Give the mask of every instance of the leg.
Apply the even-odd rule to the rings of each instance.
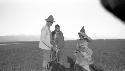
[[[89,67],[89,65],[83,65],[85,66],[81,66],[88,71],[91,71]]]
[[[47,71],[47,64],[48,62],[47,61],[43,61],[43,67],[42,65],[43,70],[41,71]]]
[[[52,50],[52,60],[50,61],[54,61],[56,57],[56,51],[54,50]]]
[[[48,64],[50,61],[50,50],[43,50],[43,64],[42,65],[43,71],[48,71]]]
[[[60,60],[60,49],[57,53],[57,62],[61,61]]]

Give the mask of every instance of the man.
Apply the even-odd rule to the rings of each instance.
[[[46,20],[45,18],[46,22],[46,25],[42,28],[41,33],[40,41],[39,44],[39,48],[43,49],[42,50],[43,56],[43,61],[42,68],[43,66],[43,71],[47,71],[48,69],[47,70],[48,66],[47,68],[48,64],[48,63],[50,60],[50,55],[52,46],[53,47],[51,43],[50,44],[52,36],[51,35],[50,27],[52,26],[53,22],[55,22],[53,17],[51,14]]]
[[[57,62],[59,62],[61,57],[63,54],[62,55],[62,50],[64,46],[64,38],[63,34],[60,30],[60,26],[57,24],[56,26],[55,24],[55,29],[52,33],[52,37],[54,41],[54,44],[53,44],[56,48],[58,50],[54,51],[53,49],[53,58],[54,60],[57,56]]]

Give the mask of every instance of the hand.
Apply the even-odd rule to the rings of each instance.
[[[57,51],[57,48],[56,47],[52,47],[52,50]]]
[[[52,40],[49,42],[53,45],[55,45],[55,41],[53,40]]]
[[[58,49],[57,47],[57,52],[60,51],[59,47]]]

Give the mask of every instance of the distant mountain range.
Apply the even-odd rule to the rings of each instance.
[[[8,36],[0,36],[0,42],[7,42],[20,41],[39,41],[40,40],[40,36],[28,35],[10,35]],[[73,40],[71,39],[65,38],[65,40]]]
[[[0,42],[4,42],[17,41],[38,41],[40,38],[40,36],[31,36],[23,35],[20,35],[16,36],[0,36]]]

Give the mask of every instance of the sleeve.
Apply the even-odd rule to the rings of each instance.
[[[92,38],[88,37],[89,41],[92,41]]]
[[[41,33],[40,40],[42,43],[45,39],[44,40],[45,36],[45,33],[46,35],[45,30],[45,26],[43,29],[42,27]]]
[[[87,42],[91,42],[93,40],[89,37],[86,38]]]
[[[62,32],[58,32],[60,33],[57,33],[57,38],[55,38],[55,43],[59,49],[62,49],[64,46],[64,37]]]
[[[53,46],[55,46],[54,37],[55,31],[52,31],[51,33],[51,37],[50,42]]]
[[[51,32],[52,38],[54,41],[54,37],[55,31],[53,31]]]
[[[40,41],[44,43],[50,47],[51,47],[53,46],[49,43],[51,42],[46,41],[49,39],[47,39],[47,35],[49,35],[46,28],[44,28],[41,30],[41,34]]]
[[[93,52],[90,48],[86,47],[86,51],[85,52],[87,57],[90,57],[93,53]]]
[[[88,50],[89,54],[90,57],[93,53],[92,49],[89,48]]]
[[[84,34],[88,42],[92,41],[92,39],[86,34]]]
[[[63,48],[64,46],[64,37],[62,31],[61,33],[61,44]]]
[[[79,51],[79,41],[77,39],[76,45],[76,49],[74,50]]]

